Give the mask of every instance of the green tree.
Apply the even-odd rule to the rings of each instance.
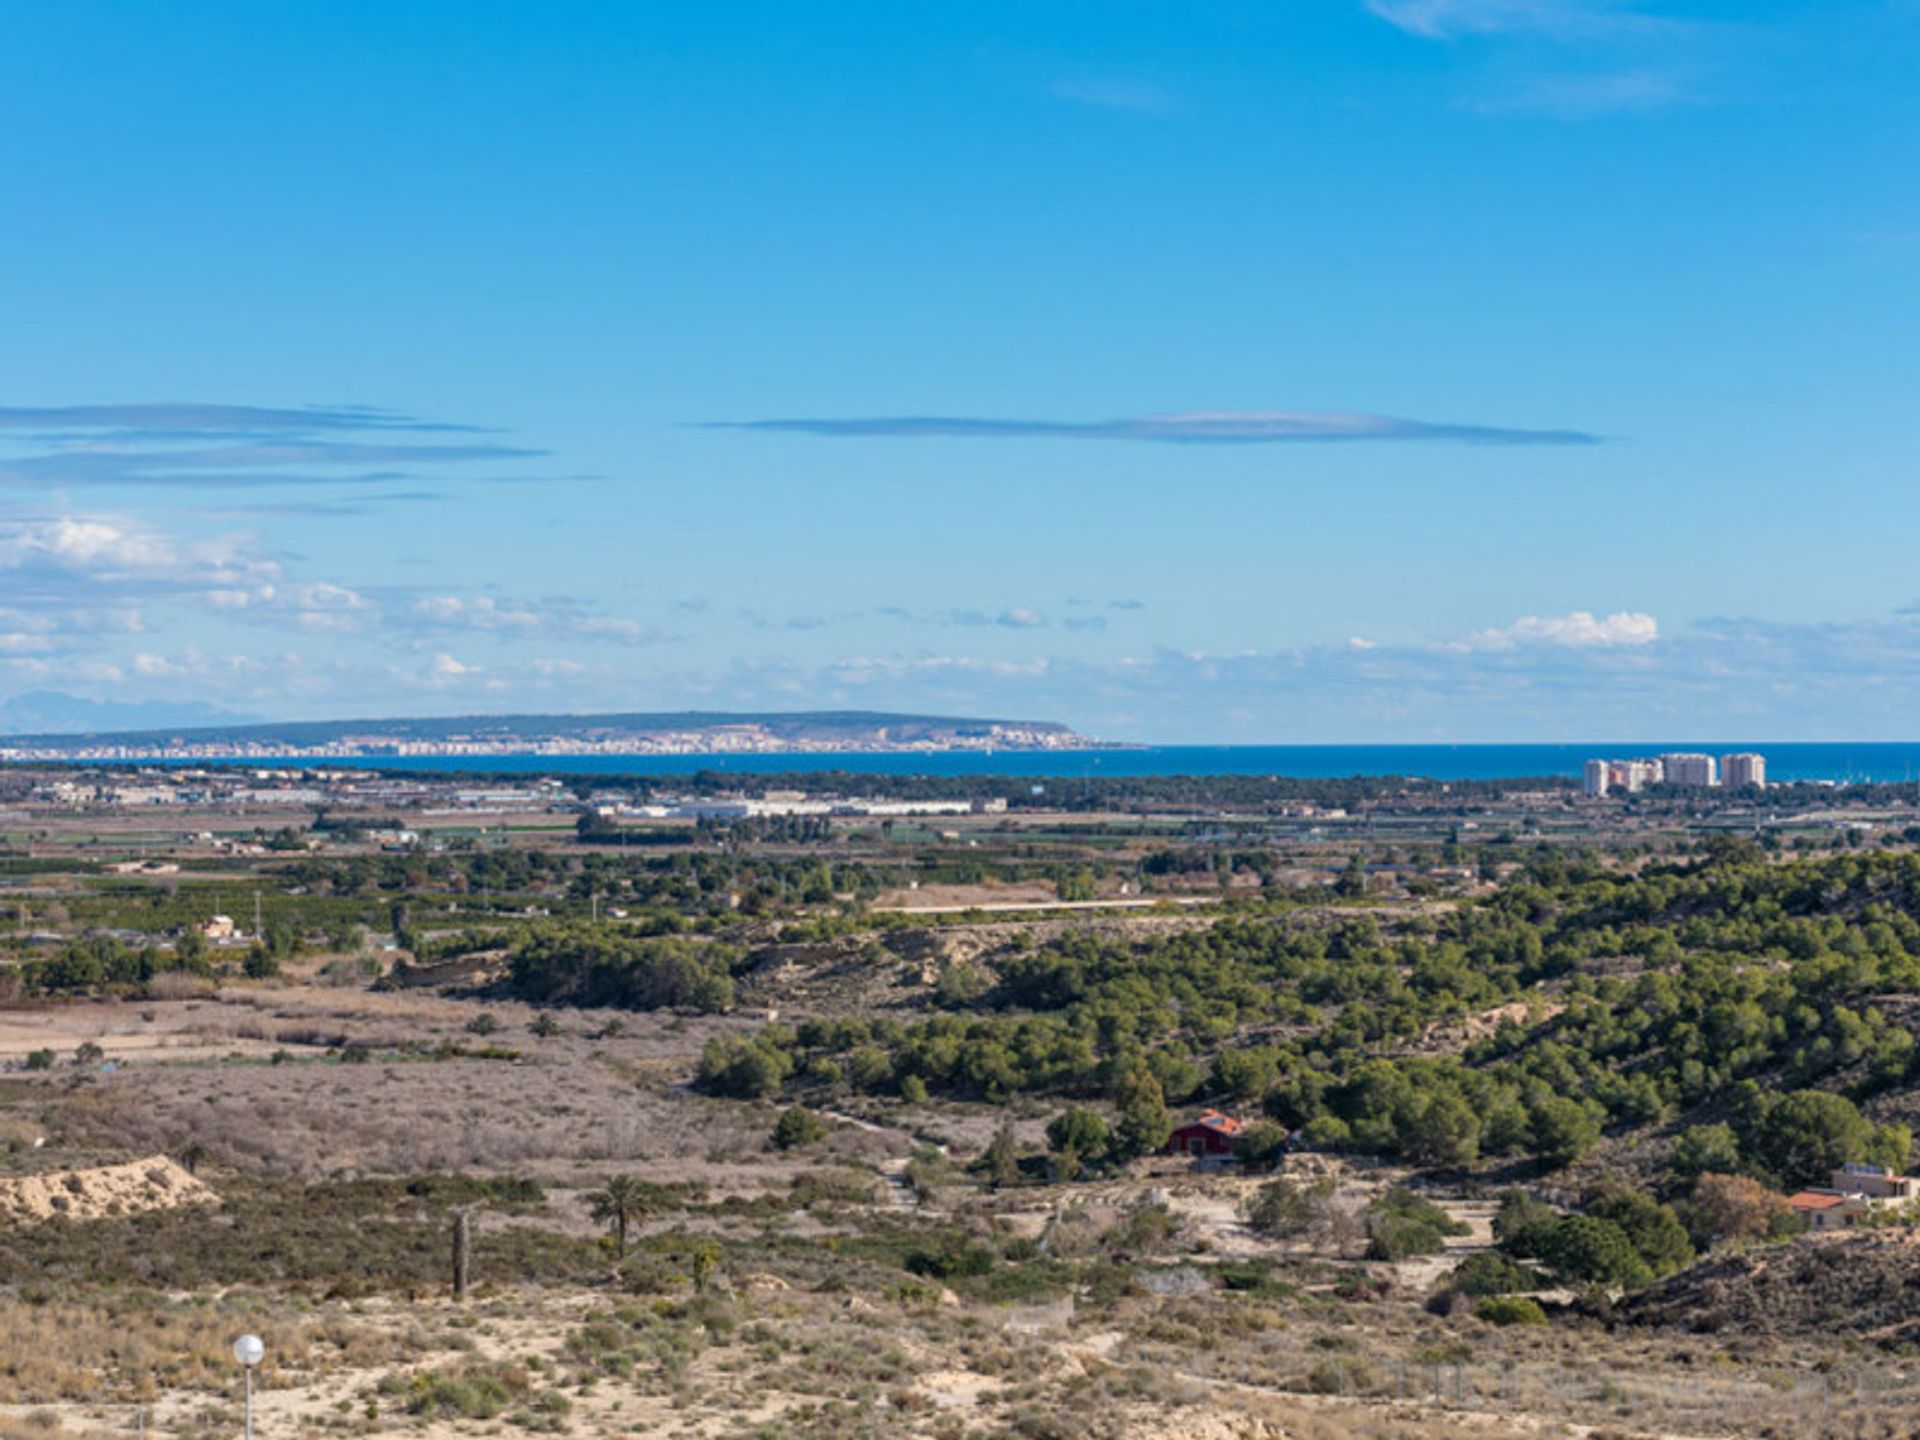
[[[1633,1288],[1647,1283],[1653,1275],[1636,1251],[1624,1230],[1611,1220],[1583,1215],[1564,1218],[1548,1231],[1542,1244],[1540,1259],[1561,1278],[1570,1283],[1588,1283]]]
[[[1558,1095],[1548,1095],[1531,1107],[1529,1126],[1529,1151],[1544,1170],[1557,1170],[1577,1162],[1592,1151],[1600,1138],[1600,1124],[1580,1102]]]
[[[1473,1108],[1459,1093],[1451,1089],[1439,1089],[1403,1108],[1397,1128],[1399,1149],[1413,1164],[1434,1166],[1455,1166],[1471,1164],[1479,1154],[1480,1120]]]
[[[1269,1120],[1257,1120],[1242,1128],[1233,1138],[1232,1145],[1234,1155],[1249,1169],[1271,1169],[1283,1160],[1290,1133],[1282,1126]]]
[[[1589,1206],[1587,1214],[1618,1224],[1655,1279],[1677,1271],[1693,1261],[1694,1249],[1684,1227],[1672,1208],[1636,1192],[1622,1191],[1602,1197]]]
[[[703,1048],[696,1076],[696,1085],[709,1093],[737,1099],[758,1099],[777,1093],[791,1073],[793,1061],[786,1051],[761,1039],[747,1040],[737,1036],[715,1036]]]
[[[1873,1128],[1848,1098],[1826,1091],[1799,1090],[1780,1097],[1765,1105],[1752,1143],[1760,1162],[1789,1186],[1824,1183],[1836,1167],[1863,1158],[1874,1138]]]
[[[626,1174],[618,1174],[608,1179],[600,1190],[591,1192],[585,1197],[592,1219],[597,1223],[611,1227],[615,1238],[617,1256],[625,1258],[629,1226],[644,1215],[646,1192],[641,1182]]]
[[[984,1156],[984,1165],[991,1188],[997,1190],[1018,1182],[1020,1175],[1017,1144],[1011,1124],[1003,1122],[996,1130]]]
[[[1562,1218],[1552,1206],[1537,1200],[1522,1189],[1514,1188],[1502,1192],[1492,1228],[1496,1243],[1507,1253],[1522,1258],[1533,1258],[1539,1256],[1546,1235]]]
[[[1072,1107],[1057,1116],[1049,1124],[1046,1132],[1049,1149],[1061,1162],[1063,1171],[1068,1174],[1077,1173],[1080,1166],[1098,1166],[1104,1163],[1109,1153],[1111,1142],[1110,1128],[1098,1114],[1082,1108]]]
[[[1739,1142],[1732,1128],[1724,1124],[1691,1126],[1682,1132],[1674,1147],[1671,1167],[1680,1178],[1691,1180],[1705,1173],[1731,1174],[1738,1170],[1741,1159]]]
[[[1113,1154],[1123,1160],[1154,1153],[1164,1147],[1171,1133],[1172,1124],[1160,1082],[1151,1070],[1137,1064],[1126,1071],[1116,1087],[1119,1116],[1113,1137]]]

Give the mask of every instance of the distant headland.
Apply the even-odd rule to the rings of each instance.
[[[164,729],[17,735],[0,740],[0,759],[245,758],[348,758],[426,756],[716,754],[1079,750],[1103,745],[1055,722],[840,711],[781,713],[680,712],[591,714],[491,715],[228,724]]]

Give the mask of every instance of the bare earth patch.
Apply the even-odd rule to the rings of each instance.
[[[17,1224],[30,1225],[59,1217],[72,1220],[99,1219],[196,1204],[218,1204],[218,1195],[171,1159],[163,1155],[114,1165],[57,1171],[0,1180],[0,1216]]]

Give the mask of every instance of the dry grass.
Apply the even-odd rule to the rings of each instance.
[[[101,1301],[18,1301],[0,1304],[0,1388],[14,1403],[93,1402],[151,1402],[167,1391],[224,1392],[232,1387],[234,1366],[228,1347],[234,1335],[250,1331],[264,1338],[268,1356],[259,1376],[265,1389],[281,1385],[298,1373],[400,1361],[436,1347],[415,1321],[375,1325],[333,1316],[287,1320],[285,1306],[264,1297],[213,1302],[178,1302],[143,1293]]]

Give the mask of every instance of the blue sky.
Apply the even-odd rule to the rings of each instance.
[[[42,691],[279,717],[554,709],[870,707],[1045,717],[1118,738],[1222,741],[1912,737],[1920,686],[1916,381],[1920,381],[1920,4],[1452,0],[894,4],[87,3],[5,5],[0,90],[0,699]]]

